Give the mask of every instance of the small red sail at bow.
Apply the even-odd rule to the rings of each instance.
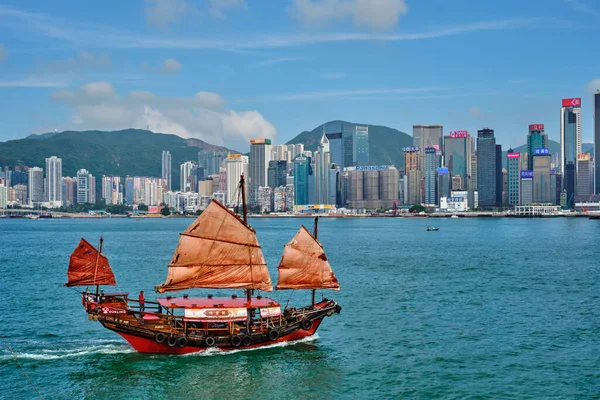
[[[79,244],[71,255],[68,270],[68,281],[64,286],[80,286],[107,285],[116,286],[116,281],[114,275],[111,269],[107,258],[102,254],[91,244],[82,238]]]

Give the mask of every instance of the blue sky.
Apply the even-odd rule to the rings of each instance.
[[[600,88],[600,3],[594,0],[506,0],[501,2],[465,0],[147,0],[84,2],[73,0],[45,2],[34,0],[0,1],[0,141],[53,130],[117,129],[133,127],[197,138],[243,150],[251,137],[271,137],[278,144],[331,119],[386,125],[411,134],[413,124],[443,124],[445,131],[468,129],[471,133],[484,126],[494,128],[504,148],[524,144],[529,123],[544,123],[551,139],[558,140],[560,98],[582,97],[584,142],[592,142],[592,92]]]

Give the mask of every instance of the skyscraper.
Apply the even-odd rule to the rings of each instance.
[[[581,153],[578,156],[576,172],[577,170],[577,176],[576,195],[577,201],[589,201],[590,197],[593,193],[593,174],[592,163],[590,153]]]
[[[62,204],[62,159],[53,156],[46,159],[46,171],[45,200],[50,203],[52,207],[60,207]]]
[[[323,126],[324,132],[330,144],[331,162],[332,162],[339,166],[341,171],[345,167],[353,166],[354,161],[354,135],[356,125],[342,122],[340,121],[331,121]]]
[[[552,203],[553,198],[550,178],[551,160],[550,154],[537,152],[533,156],[533,203],[542,204]]]
[[[437,189],[437,171],[439,167],[438,158],[436,154],[437,150],[432,147],[427,147],[425,150],[425,205],[434,205],[438,204]]]
[[[40,203],[44,201],[44,182],[43,169],[38,167],[29,168],[28,189],[28,196],[30,205],[34,205],[34,203]]]
[[[161,177],[167,181],[167,191],[171,191],[172,189],[171,172],[171,166],[172,164],[171,159],[171,155],[169,151],[163,150],[162,155],[162,173]]]
[[[69,207],[67,206],[72,206],[76,203],[77,183],[76,179],[69,177],[63,177],[62,180],[62,206]]]
[[[594,175],[595,189],[595,194],[600,194],[600,87],[594,95],[594,157],[594,166],[595,171]]]
[[[331,163],[329,141],[324,133],[323,134],[319,145],[314,155],[315,168],[314,172],[315,178],[315,194],[316,198],[315,200],[317,204],[327,204],[329,189],[329,166]]]
[[[497,203],[497,164],[496,143],[494,135],[494,130],[486,128],[478,130],[477,143],[477,176],[478,204],[481,206],[495,206]]]
[[[251,145],[249,163],[250,174],[249,179],[249,204],[256,206],[258,205],[258,191],[259,187],[266,187],[268,182],[268,164],[271,159],[271,139],[254,139],[250,141]]]
[[[536,149],[542,149],[540,148],[548,149],[548,136],[544,132],[544,124],[530,124],[529,127],[527,139],[527,153],[528,157],[527,164],[527,169],[532,171],[533,167],[533,156]]]
[[[510,148],[507,153],[507,163],[508,185],[508,205],[513,206],[519,205],[520,193],[520,179],[521,162],[520,153],[515,152]]]
[[[180,165],[180,192],[196,192],[197,190],[196,169],[197,167],[195,163],[191,161],[187,161]]]
[[[280,159],[278,160],[273,160],[269,161],[268,174],[268,186],[274,189],[280,186],[286,186],[287,166],[287,161],[284,159]]]
[[[229,154],[225,162],[227,190],[226,188],[227,195],[226,200],[227,206],[232,207],[241,205],[241,193],[238,192],[238,187],[241,175],[244,174],[245,178],[245,190],[247,190],[248,184],[248,179],[247,179],[249,168],[248,157],[240,154]]]
[[[355,126],[353,134],[353,165],[359,165],[364,166],[369,164],[369,131],[368,126]]]
[[[566,165],[570,162],[576,165],[578,153],[581,153],[581,98],[571,98],[569,99],[563,99],[560,116],[560,143],[561,147],[560,170],[564,178],[567,179],[565,172]],[[575,185],[575,182],[569,183],[567,181],[566,185],[570,184]]]
[[[443,129],[443,125],[413,125],[413,146],[414,146],[419,148],[420,168],[421,173],[424,174],[425,170],[425,149],[428,147],[432,147],[438,150],[442,150]]]
[[[496,205],[503,205],[503,188],[504,182],[503,178],[502,157],[502,147],[499,143],[496,146]]]
[[[309,205],[309,185],[310,181],[309,176],[312,175],[311,158],[300,155],[294,159],[294,206],[303,205]]]
[[[220,168],[230,152],[225,150],[216,150],[209,151],[203,150],[198,153],[198,167],[203,169],[203,173],[201,177],[207,177],[214,174],[219,172]]]
[[[102,182],[101,186],[102,194],[101,198],[104,199],[105,204],[123,204],[123,189],[121,183],[121,178],[117,176],[102,176]]]
[[[470,165],[470,139],[467,131],[452,131],[449,136],[444,136],[444,154],[445,166],[448,167],[449,172],[452,177],[459,177],[462,179],[452,180],[458,183],[456,185],[452,185],[452,190],[466,190],[469,172],[471,170]]]

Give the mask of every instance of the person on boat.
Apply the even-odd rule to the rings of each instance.
[[[140,291],[138,298],[140,310],[140,312],[143,312],[145,307],[143,306],[145,305],[144,290]]]

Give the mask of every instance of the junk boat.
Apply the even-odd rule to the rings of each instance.
[[[105,293],[98,288],[103,285],[116,286],[116,281],[107,258],[102,252],[102,237],[98,249],[82,238],[70,258],[67,286],[95,286],[95,293],[86,289],[82,294],[82,303],[90,320],[97,320],[106,328],[118,333],[138,352],[147,353],[181,354],[205,351],[210,348],[229,350],[241,348],[256,348],[276,343],[295,341],[313,335],[325,317],[341,312],[341,306],[335,301],[324,298],[315,303],[315,290],[320,289],[339,290],[340,287],[317,236],[317,217],[312,235],[303,225],[285,248],[278,269],[278,282],[275,290],[312,290],[312,304],[299,308],[281,308],[280,304],[273,299],[259,295],[257,291],[270,292],[274,289],[255,231],[247,222],[243,175],[238,188],[242,198],[243,212],[241,218],[214,199],[197,219],[180,236],[180,240],[170,263],[165,283],[154,288],[159,294],[196,288],[244,290],[244,296],[214,297],[210,294],[203,297],[191,297],[186,294],[180,297],[168,295],[152,301],[131,298],[128,293]]]

